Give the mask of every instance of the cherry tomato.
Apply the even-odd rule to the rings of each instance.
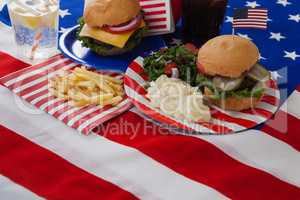
[[[172,70],[173,68],[177,68],[177,64],[172,62],[167,64],[166,63],[164,72],[166,75],[170,75],[168,76],[172,75]]]
[[[197,53],[198,55],[198,50],[199,50],[194,44],[190,43],[187,43],[184,45],[186,49],[187,49],[191,52],[196,55]]]

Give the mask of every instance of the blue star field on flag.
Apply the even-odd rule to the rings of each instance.
[[[254,29],[236,29],[235,34],[253,41],[257,45],[260,50],[261,56],[260,62],[268,68],[272,72],[273,78],[277,79],[281,88],[288,88],[287,94],[290,94],[300,82],[299,74],[300,76],[300,5],[299,0],[272,0],[268,1],[262,0],[251,1],[239,0],[229,1],[229,3],[222,30],[222,34],[232,34],[232,29],[233,13],[235,8],[264,8],[268,9],[268,27],[266,30]],[[75,25],[78,18],[82,15],[84,2],[83,0],[75,0],[69,1],[65,0],[61,0],[60,13],[60,26],[59,31],[62,33]],[[164,37],[169,45],[180,44],[180,26],[177,26],[177,31],[173,34]],[[0,22],[10,25],[9,18],[6,6],[0,6]],[[195,24],[199,20],[195,20]]]

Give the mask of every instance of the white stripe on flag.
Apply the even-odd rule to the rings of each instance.
[[[226,197],[214,189],[185,177],[175,172],[133,148],[118,144],[96,135],[85,136],[66,126],[50,116],[46,114],[36,115],[29,115],[23,112],[16,107],[12,98],[10,91],[3,87],[0,87],[0,112],[7,113],[5,118],[0,118],[0,123],[33,142],[38,145],[49,150],[78,167],[96,176],[104,179],[130,192],[139,198],[147,200],[164,199],[168,200],[195,199],[227,199]]]
[[[17,184],[5,177],[4,176],[0,175],[0,188],[1,200],[16,200],[20,199],[25,200],[39,200],[43,199],[22,186]]]
[[[269,173],[278,178],[284,181],[294,185],[300,187],[300,156],[299,152],[287,144],[271,136],[260,131],[254,130],[249,130],[251,131],[246,131],[241,134],[225,135],[221,137],[207,136],[196,136],[207,141],[215,145],[220,149],[230,156],[243,163],[247,165],[251,166]]]

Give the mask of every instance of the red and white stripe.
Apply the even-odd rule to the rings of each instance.
[[[265,29],[267,28],[268,10],[266,9],[248,9],[248,15],[246,19],[234,19],[233,22],[233,27],[236,28],[260,28]]]
[[[79,66],[79,64],[77,64],[68,59],[64,58],[60,55],[57,55],[42,63],[34,66],[29,67],[6,76],[0,79],[0,82],[11,90],[16,94],[24,99],[28,102],[67,124],[71,127],[85,134],[89,133],[100,124],[131,108],[131,103],[126,98],[115,107],[107,106],[103,107],[97,106],[87,108],[86,112],[78,113],[75,117],[72,111],[82,110],[86,108],[78,109],[68,105],[68,102],[55,98],[49,93],[48,84],[49,79],[62,72],[73,68]],[[113,73],[114,76],[120,76],[120,74]]]
[[[165,32],[170,31],[171,27],[171,18],[172,16],[170,11],[171,9],[170,1],[156,0],[140,0],[140,4],[142,9],[144,13],[144,18],[147,24],[149,35],[154,34],[160,32]]]
[[[258,107],[252,110],[239,112],[225,111],[216,107],[212,108],[212,121],[208,123],[192,123],[184,120],[172,118],[161,111],[152,107],[150,101],[145,96],[147,92],[144,88],[147,82],[147,77],[140,75],[144,73],[143,64],[143,58],[139,57],[128,67],[124,78],[125,90],[128,96],[132,100],[134,105],[138,107],[142,112],[159,122],[182,129],[190,131],[194,131],[204,133],[215,133],[219,134],[224,133],[230,133],[249,129],[262,123],[271,118],[278,108],[280,95],[277,87],[276,82],[272,81],[268,88],[266,93]]]

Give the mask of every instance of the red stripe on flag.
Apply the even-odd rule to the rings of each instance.
[[[20,136],[16,133],[0,126],[0,173],[17,183],[27,188],[36,194],[47,199],[130,199],[138,199],[130,193],[122,189],[115,185],[93,175],[79,168],[53,153],[43,148]]]
[[[254,12],[252,11],[261,12],[268,12],[268,10],[266,9],[248,9],[248,12]]]
[[[267,16],[259,16],[253,15],[249,15],[248,19],[262,19],[267,21]]]
[[[250,20],[248,21],[237,21],[233,23],[236,25],[254,25],[265,26],[268,24],[266,22],[262,22],[253,20],[254,21]]]
[[[261,130],[272,136],[277,138],[282,141],[283,141],[292,146],[299,151],[300,151],[300,136],[299,131],[300,123],[300,119],[293,116],[281,110],[278,110],[274,117],[267,122],[262,128]]]
[[[111,140],[127,146],[135,148],[178,173],[191,179],[211,187],[219,191],[228,197],[234,199],[292,199],[296,196],[300,196],[300,189],[294,186],[282,181],[267,173],[241,163],[227,155],[215,146],[201,139],[179,135],[175,135],[166,130],[154,125],[131,112],[127,112],[121,117],[116,118],[111,121],[98,132]],[[121,128],[119,134],[115,134],[114,131],[105,127],[110,127],[110,124],[135,124],[136,129],[133,131]]]
[[[167,21],[167,18],[146,18],[145,21],[149,23],[154,22],[160,22]]]
[[[296,88],[299,93],[300,91],[300,85]]]
[[[250,15],[257,16],[267,16],[268,14],[267,13],[257,12],[250,12],[249,11],[248,16]]]
[[[235,23],[233,27],[236,28],[251,28],[266,29],[267,27],[268,26],[263,26],[253,25],[249,24],[251,25],[241,25],[237,24],[236,26]]]
[[[163,7],[167,5],[164,3],[153,3],[155,4],[142,5],[141,8],[144,9],[152,8]]]
[[[153,25],[151,26],[152,25],[148,26],[148,28],[153,30],[154,29],[162,29],[167,28],[167,25]]]
[[[1,52],[0,53],[0,58],[1,56],[0,63],[0,77],[3,77],[14,72],[22,69],[29,66],[29,65],[5,53]],[[5,78],[0,78],[0,84],[6,82],[7,79]]]
[[[153,11],[145,12],[144,15],[146,16],[153,15],[157,15],[166,14],[166,11],[165,10],[162,10],[158,11]]]

